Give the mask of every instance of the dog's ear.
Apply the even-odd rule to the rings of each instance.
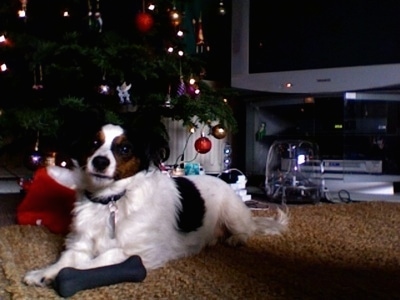
[[[106,121],[106,117],[104,111],[95,107],[91,107],[82,111],[66,108],[63,111],[63,117],[64,121],[61,127],[58,135],[60,142],[60,144],[65,153],[73,159],[77,159],[82,153],[82,147],[86,147],[82,144],[92,139],[94,135]]]
[[[153,157],[152,159],[154,164],[156,165],[160,165],[160,164],[168,159],[170,154],[169,139],[168,133],[165,127],[165,125],[160,122],[159,127],[158,125],[155,129],[154,135],[154,139],[150,144],[150,153],[151,151]]]
[[[161,121],[160,115],[155,114],[141,112],[139,115],[132,115],[128,122],[126,122],[124,127],[127,128],[131,135],[139,138],[142,148],[142,155],[144,155],[147,162],[143,162],[143,168],[148,168],[149,164],[152,163],[156,166],[160,166],[160,164],[168,159],[170,154],[169,140],[169,136],[165,126]],[[131,140],[135,140],[133,136]]]

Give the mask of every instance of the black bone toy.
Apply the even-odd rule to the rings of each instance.
[[[54,288],[59,295],[63,297],[70,297],[80,290],[89,289],[109,285],[125,282],[140,282],[144,280],[147,274],[146,270],[140,257],[136,255],[130,257],[122,263],[95,268],[82,270],[69,267],[61,269],[54,281]]]

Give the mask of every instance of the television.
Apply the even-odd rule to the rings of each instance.
[[[258,0],[232,0],[232,23],[231,86],[235,88],[256,91],[282,93],[293,93],[316,94],[394,88],[400,84],[400,7],[400,1],[371,1],[355,0],[351,1],[337,0],[322,1],[312,0],[297,1],[289,0],[270,2]]]

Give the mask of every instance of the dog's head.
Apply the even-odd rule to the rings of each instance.
[[[150,132],[146,132],[141,128],[131,128],[125,129],[119,125],[107,124],[99,129],[94,135],[92,139],[88,140],[87,147],[78,160],[79,164],[86,174],[90,176],[92,182],[102,185],[133,176],[140,171],[147,170],[152,166],[159,167],[162,162],[168,158],[169,151],[167,142],[163,137]]]
[[[142,113],[138,115],[124,114],[120,121],[120,125],[109,123],[102,110],[92,110],[81,114],[71,113],[71,121],[64,124],[61,137],[67,154],[73,159],[89,181],[88,183],[95,189],[132,176],[151,167],[159,167],[161,163],[167,159],[169,155],[168,134],[158,115]]]

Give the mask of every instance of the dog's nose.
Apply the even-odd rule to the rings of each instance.
[[[93,167],[98,171],[103,171],[110,165],[110,161],[107,157],[103,156],[97,156],[93,159],[92,163]]]

